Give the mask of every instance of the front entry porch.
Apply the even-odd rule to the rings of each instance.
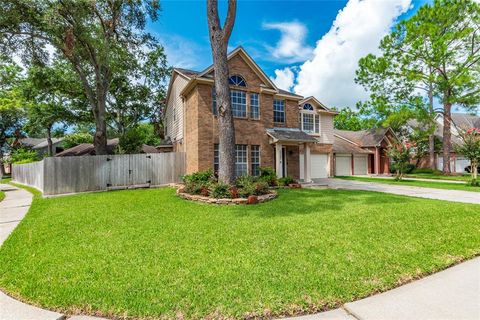
[[[304,182],[311,182],[311,144],[317,142],[315,138],[297,129],[277,128],[273,129],[267,129],[267,133],[270,138],[270,143],[274,149],[274,160],[276,173],[279,178],[290,176],[297,179],[302,177]],[[300,154],[300,149],[303,152]]]

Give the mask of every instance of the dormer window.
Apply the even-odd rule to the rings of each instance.
[[[304,103],[303,110],[310,111],[314,111],[314,109],[312,105],[308,103],[306,103],[305,105]]]
[[[246,87],[246,83],[242,76],[236,75],[234,75],[229,77],[229,84],[235,86]]]

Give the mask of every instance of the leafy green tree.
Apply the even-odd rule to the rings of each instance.
[[[29,103],[28,114],[27,131],[38,135],[47,136],[48,148],[48,155],[53,156],[52,141],[52,133],[55,126],[65,126],[75,121],[75,115],[82,114],[77,109],[85,102],[81,87],[73,73],[69,69],[71,66],[57,59],[52,65],[34,65],[28,69],[28,76],[24,85],[24,94]]]
[[[392,167],[395,171],[396,174],[395,177],[396,180],[401,180],[404,176],[408,167],[409,167],[412,156],[412,146],[409,144],[403,144],[399,143],[389,147],[387,150],[387,154],[390,159],[392,163]]]
[[[119,72],[113,77],[109,93],[107,99],[107,120],[113,133],[120,136],[125,135],[128,130],[135,127],[142,121],[158,119],[162,119],[161,115],[165,98],[166,90],[165,86],[166,80],[170,73],[163,47],[159,46],[155,46],[152,50],[147,50],[143,52],[141,57],[136,57],[130,61],[121,61],[122,66],[118,67]]]
[[[118,149],[117,150],[118,153],[125,153],[129,154],[141,152],[144,144],[154,146],[160,144],[160,138],[157,136],[153,125],[149,123],[141,123],[132,128],[127,131],[124,135],[120,136]]]
[[[21,87],[22,81],[23,81],[21,73],[22,69],[15,63],[5,57],[0,56],[0,175],[4,176],[4,158],[5,152],[9,150],[8,140],[12,138],[21,131],[25,117],[24,106],[25,102],[23,98]]]
[[[96,127],[94,139],[95,150],[98,155],[107,154],[106,143],[107,139],[106,110],[107,98],[112,79],[118,71],[119,61],[130,61],[141,54],[145,48],[149,48],[157,42],[145,29],[147,18],[156,20],[160,9],[158,0],[132,1],[128,0],[106,1],[74,0],[55,1],[3,0],[0,5],[0,50],[5,53],[21,50],[25,60],[46,61],[48,57],[47,46],[53,47],[55,51],[70,63],[82,85],[93,115]]]
[[[66,135],[65,136],[63,142],[63,146],[66,150],[67,149],[71,148],[83,143],[93,143],[93,137],[94,136],[89,133],[85,132],[76,132],[78,133],[74,133]]]
[[[464,143],[455,147],[456,153],[463,155],[466,159],[470,160],[471,168],[471,180],[470,184],[473,186],[480,186],[480,181],[478,181],[478,169],[480,166],[480,128],[472,128],[464,132],[461,132],[460,135]]]
[[[347,107],[342,109],[338,110],[339,114],[334,117],[334,129],[356,131],[374,128],[373,127],[376,125],[376,120],[363,117],[360,114]],[[336,107],[332,109],[337,110]]]
[[[393,32],[382,40],[380,47],[382,53],[380,57],[370,55],[362,59],[357,74],[357,81],[372,92],[373,109],[396,115],[400,109],[405,114],[405,110],[413,110],[415,114],[422,115],[418,110],[428,110],[422,113],[430,115],[421,119],[427,123],[429,130],[433,135],[433,118],[436,111],[444,115],[443,132],[443,172],[450,173],[451,123],[451,109],[454,104],[473,109],[479,101],[480,83],[480,45],[478,27],[480,20],[480,6],[471,0],[436,0],[431,4],[427,4],[420,8],[414,16],[399,23]],[[441,100],[442,106],[437,111],[433,107],[434,96]],[[432,136],[430,142],[430,150],[434,148]]]

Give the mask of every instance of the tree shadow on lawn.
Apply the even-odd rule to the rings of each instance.
[[[324,213],[325,214],[339,212],[348,207],[354,208],[361,205],[382,206],[386,204],[406,204],[413,201],[418,201],[418,199],[414,199],[404,196],[390,195],[377,192],[367,191],[337,190],[330,189],[298,189],[294,190],[279,190],[279,197],[268,202],[252,206],[238,206],[234,208],[236,216],[244,217],[254,215],[258,215],[265,218],[270,218]]]

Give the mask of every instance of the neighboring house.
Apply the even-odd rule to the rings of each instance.
[[[56,157],[78,156],[82,156],[95,155],[95,149],[93,144],[87,143],[81,143],[81,144],[65,150],[62,152],[57,154]],[[115,150],[119,143],[118,137],[113,139],[107,139],[107,154],[114,154]],[[162,152],[155,147],[143,144],[142,149],[142,153],[158,153]]]
[[[350,140],[341,136],[337,137],[333,128],[333,119],[337,112],[331,110],[313,97],[306,98],[278,88],[246,52],[240,46],[228,55],[232,109],[234,120],[236,143],[236,176],[245,174],[258,175],[260,166],[274,167],[279,177],[289,176],[306,181],[335,175],[335,156],[341,157],[354,153],[365,160],[358,160],[352,156],[353,166],[357,164],[359,169],[347,171],[341,168],[343,174],[368,173],[369,158],[370,150],[379,146]],[[219,163],[218,143],[219,139],[216,102],[214,87],[214,74],[213,65],[200,72],[177,68],[173,70],[168,90],[165,114],[166,137],[171,141],[173,151],[186,153],[186,169],[187,173],[210,169],[217,171]],[[334,143],[342,138],[339,144]]]
[[[461,155],[455,153],[455,146],[464,144],[459,134],[463,131],[473,128],[480,128],[480,116],[461,113],[452,113],[451,116],[452,121],[451,126],[451,137],[452,147],[450,151],[451,160],[450,167],[452,173],[466,173],[468,168],[470,168],[470,161]],[[444,120],[442,114],[438,114],[435,119],[437,126],[434,134],[441,142],[443,139],[443,124]],[[441,150],[440,152],[436,152],[435,156],[436,166],[438,170],[443,170],[443,154]],[[429,168],[429,161],[428,156],[419,161],[419,167],[425,168]],[[420,126],[416,120],[410,120],[407,125],[412,129],[418,129]]]
[[[398,142],[399,140],[391,128],[382,128],[380,129],[374,129],[357,131],[335,130],[334,133],[336,138],[334,148],[336,163],[336,175],[353,175],[376,174],[390,174],[390,160],[387,154],[388,147]]]
[[[42,157],[48,154],[48,142],[46,138],[20,138],[15,144],[30,148],[38,153]],[[53,156],[60,152],[64,150],[63,146],[63,142],[64,138],[63,137],[59,138],[52,138],[52,144]]]

